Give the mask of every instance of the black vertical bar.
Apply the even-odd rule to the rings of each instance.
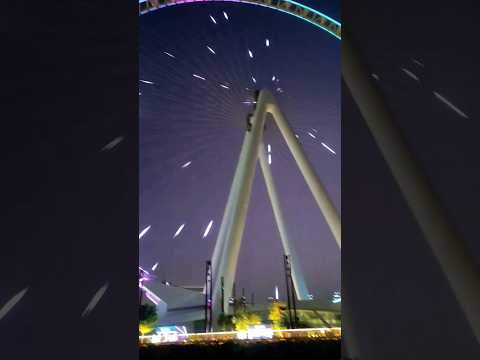
[[[205,332],[208,332],[208,260],[206,263],[205,283],[205,311],[204,315],[205,319]]]
[[[212,331],[213,323],[212,302],[212,295],[213,277],[211,264],[211,261],[208,261],[209,271],[209,285],[210,283],[209,290],[209,300],[208,304],[209,308],[209,329],[210,333]]]
[[[225,297],[224,290],[224,278],[222,275],[221,280],[221,308],[222,314],[225,314],[225,305],[224,300],[225,302],[224,295]]]
[[[289,277],[291,286],[292,298],[293,310],[294,314],[294,318],[293,327],[296,328],[297,328],[298,324],[298,321],[296,307],[296,294],[292,276],[291,275],[291,267],[289,267]]]
[[[233,313],[236,314],[237,301],[236,296],[236,285],[234,281],[233,284],[232,292],[233,304]]]
[[[290,293],[290,286],[288,272],[288,255],[285,255],[284,259],[285,269],[286,283],[287,299],[287,303],[289,319],[289,327],[291,330],[292,326],[292,316],[291,312]]]

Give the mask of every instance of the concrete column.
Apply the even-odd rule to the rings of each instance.
[[[273,97],[269,94],[269,104],[267,111],[272,114],[302,174],[316,201],[339,247],[341,247],[341,222],[340,217],[337,211],[324,188],[320,180],[316,174],[313,167],[309,161],[302,147],[284,116],[280,110]]]
[[[374,85],[370,74],[350,40],[345,31],[342,36],[342,71],[343,77],[364,119],[391,171],[393,176],[447,279],[478,341],[480,342],[480,271],[469,251],[468,246],[451,223],[409,148],[400,130],[395,124],[391,113],[378,88]]]
[[[262,171],[265,181],[269,197],[273,210],[275,219],[282,243],[283,249],[285,254],[290,256],[291,270],[297,298],[300,300],[308,300],[309,293],[307,288],[298,258],[293,246],[290,242],[279,199],[277,195],[276,187],[274,181],[267,158],[263,141],[259,147],[259,158]]]
[[[219,234],[217,241],[218,250],[214,249],[215,266],[213,296],[213,310],[215,314],[219,314],[221,307],[221,295],[220,291],[221,287],[221,275],[224,279],[225,310],[228,312],[228,299],[231,295],[237,264],[238,258],[251,192],[252,185],[258,156],[258,148],[263,134],[263,130],[266,114],[266,102],[261,100],[266,96],[260,95],[259,103],[255,112],[251,119],[252,125],[251,130],[246,132],[230,193],[227,203]]]

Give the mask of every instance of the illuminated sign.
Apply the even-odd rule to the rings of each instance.
[[[272,339],[273,337],[273,331],[271,327],[268,327],[264,325],[254,325],[248,329],[247,334],[246,334],[248,339]]]

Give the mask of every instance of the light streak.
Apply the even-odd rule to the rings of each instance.
[[[165,52],[163,53],[172,58],[177,58],[175,56],[168,52]]]
[[[255,84],[256,82],[256,81],[255,77],[252,76],[252,80]]]
[[[275,81],[276,77],[274,76],[272,76],[272,81]]]
[[[186,224],[182,224],[182,226],[181,224],[175,233],[173,237],[174,238],[176,238],[182,231],[185,225]]]
[[[253,54],[251,50],[248,50],[249,57],[252,58],[253,58]]]
[[[271,154],[268,154],[268,162],[270,166],[272,162],[272,159]]]
[[[412,58],[412,61],[416,64],[422,67],[424,67],[424,64],[417,60]]]
[[[186,163],[181,166],[183,168],[184,168],[188,167],[191,163],[191,161],[190,161]]]
[[[143,285],[139,285],[140,288],[145,291],[146,295],[151,301],[157,305],[161,302],[163,301],[155,294],[149,289],[147,287]]]
[[[142,272],[143,272],[148,275],[150,275],[148,271],[144,270],[140,265],[139,268]]]
[[[269,144],[267,145],[268,151],[269,154],[271,151],[271,145]]]
[[[376,74],[372,73],[372,77],[378,81],[379,80],[380,80],[379,76]]]
[[[217,23],[215,19],[212,15],[209,15],[211,20],[214,24],[218,24]]]
[[[207,48],[212,54],[216,54],[214,50],[209,46],[206,46]]]
[[[417,81],[419,81],[419,78],[417,76],[407,69],[403,68],[400,69],[406,74],[413,79]]]
[[[145,80],[138,80],[143,83],[148,84],[154,85],[154,82],[149,81]]]
[[[139,96],[143,95],[141,94],[143,93],[139,92]]]
[[[230,89],[228,86],[221,84],[220,83],[220,87],[227,89]]]
[[[158,305],[158,301],[149,293],[147,291],[146,296],[146,297],[156,305]]]
[[[98,303],[105,293],[109,285],[107,281],[94,295],[80,317],[84,317],[88,315],[94,308]]]
[[[433,92],[435,96],[458,114],[463,117],[469,119],[469,117],[454,105],[444,97],[436,92]]]
[[[329,151],[334,154],[336,154],[336,152],[326,144],[322,142],[321,144]]]
[[[26,287],[11,298],[0,310],[0,320],[20,301],[28,290],[28,287]]]
[[[158,266],[158,262],[157,262],[152,266],[151,270],[154,271],[155,271]]]
[[[121,142],[122,142],[124,138],[120,136],[116,138],[104,146],[101,150],[101,151],[110,150],[112,149]]]
[[[223,10],[223,14],[226,20],[229,20],[228,14],[224,11]]]
[[[318,131],[314,128],[311,129],[316,133],[318,133]]]
[[[266,40],[266,47],[269,47],[270,46],[270,42],[268,38]]]
[[[193,77],[203,80],[205,80],[207,79],[203,77],[196,74],[193,74]]]
[[[295,134],[296,138],[299,139],[299,135],[297,134]]]
[[[203,238],[206,238],[208,235],[210,231],[213,224],[213,220],[211,220],[207,226],[205,231],[203,235]]]
[[[312,138],[316,139],[316,136],[309,132],[308,133]]]
[[[140,240],[150,229],[152,227],[150,226],[151,225],[147,226],[144,230],[140,232],[139,237]]]

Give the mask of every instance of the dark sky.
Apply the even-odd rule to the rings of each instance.
[[[379,76],[378,85],[414,153],[454,224],[480,264],[480,249],[478,239],[478,214],[480,174],[478,164],[478,67],[479,57],[477,43],[478,22],[473,11],[475,3],[471,1],[441,2],[424,2],[412,1],[390,2],[372,0],[360,2],[352,1],[343,3],[342,16],[371,71]],[[465,321],[439,267],[403,199],[347,90],[343,86],[342,103],[342,134],[343,148],[342,171],[343,246],[342,251],[342,286],[348,287],[350,296],[344,298],[343,306],[349,303],[355,314],[358,338],[367,359],[433,359],[480,358],[479,347]],[[470,117],[463,118],[435,97],[433,91],[439,93]],[[418,77],[418,82],[401,70],[406,68]],[[412,59],[420,61],[423,66],[414,63]]]
[[[252,88],[282,89],[284,93],[275,93],[280,105],[297,133],[336,206],[340,210],[340,170],[341,148],[340,103],[340,42],[326,32],[294,17],[257,6],[224,3],[220,4],[195,4],[164,9],[140,18],[140,78],[156,84],[140,83],[140,231],[150,225],[151,229],[140,241],[140,264],[149,268],[158,262],[156,273],[160,279],[167,279],[180,284],[202,284],[204,263],[211,256],[243,139],[246,114],[253,108],[241,103],[250,98]],[[340,252],[277,129],[269,125],[264,142],[272,145],[272,170],[276,179],[291,239],[297,250],[310,292],[317,298],[329,302],[332,292],[340,289]],[[275,284],[283,288],[282,251],[280,241],[261,175],[258,166],[237,271],[237,288],[245,287],[248,294],[254,290],[259,302],[272,295]],[[203,240],[202,235],[210,220],[214,221],[210,234]],[[179,236],[173,239],[176,228],[185,223],[185,227]],[[338,2],[331,2],[328,8],[339,12]],[[336,156],[322,146],[322,141],[335,150]],[[228,84],[229,90],[220,87],[219,83]],[[224,19],[222,11],[228,12],[229,20]],[[217,53],[212,55],[206,46],[210,46]],[[215,17],[217,24],[211,22],[209,14]],[[281,80],[273,84],[272,75]],[[248,55],[249,49],[254,53],[253,60]],[[187,168],[180,167],[187,162],[192,162]],[[269,48],[264,44],[267,37],[270,42]],[[193,73],[207,80],[194,78]]]
[[[1,321],[1,355],[6,358],[30,359],[44,352],[47,358],[63,358],[73,350],[82,358],[136,358],[138,354],[138,323],[137,233],[151,218],[137,225],[137,162],[138,156],[137,77],[137,3],[117,2],[106,10],[104,3],[84,2],[8,2],[9,12],[0,12],[5,38],[2,56],[5,93],[2,140],[2,200],[4,207],[0,299],[2,305],[27,286],[28,292]],[[431,182],[475,256],[480,259],[478,235],[479,174],[478,159],[478,97],[479,71],[477,2],[464,0],[432,2],[371,0],[343,1],[341,18],[348,24],[369,66],[382,80],[379,84]],[[342,219],[343,225],[342,284],[349,284],[350,296],[342,300],[354,302],[359,335],[367,359],[479,359],[479,349],[439,269],[413,220],[347,91],[342,92]],[[95,292],[108,281],[110,287],[89,318],[80,317]],[[431,96],[435,89],[470,116],[465,120]],[[126,139],[111,151],[99,151],[118,135]],[[400,66],[409,68],[420,78],[419,84],[401,72]],[[423,61],[424,69],[413,67],[411,56]],[[195,235],[199,239],[206,223],[199,221]],[[288,16],[268,12],[279,21],[287,21]],[[331,43],[317,31],[322,47]],[[296,59],[304,51],[282,54]],[[55,319],[52,314],[68,319],[68,325]],[[163,19],[171,28],[180,29],[171,20]],[[186,22],[182,28],[186,35],[192,35]],[[302,25],[297,21],[288,25],[294,30]],[[283,27],[277,33],[287,36],[290,32]],[[157,33],[157,40],[168,39],[163,33]],[[52,346],[52,332],[55,336],[55,350]],[[329,2],[312,2],[327,6]]]

